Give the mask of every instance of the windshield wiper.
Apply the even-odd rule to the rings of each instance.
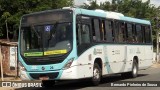
[[[36,31],[34,26],[32,25],[31,27],[35,33],[39,40],[41,38],[37,31]]]

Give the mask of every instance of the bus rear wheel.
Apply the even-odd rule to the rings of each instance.
[[[42,83],[42,87],[53,87],[55,85],[55,81],[53,80],[43,80]]]
[[[92,84],[96,86],[100,83],[101,77],[101,70],[98,64],[96,63],[95,62],[93,69],[93,75],[92,80]]]
[[[134,59],[132,67],[132,71],[130,73],[129,71],[129,76],[133,78],[137,77],[138,75],[138,64]]]
[[[127,77],[128,78],[136,78],[138,75],[138,64],[134,59],[132,67],[132,71],[123,73],[120,75],[125,78]]]

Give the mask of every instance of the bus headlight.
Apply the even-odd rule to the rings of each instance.
[[[70,68],[70,67],[74,60],[74,58],[71,58],[65,65],[63,68],[63,69],[67,69]]]
[[[19,64],[19,69],[23,71],[27,71],[26,70],[22,63],[20,61]]]

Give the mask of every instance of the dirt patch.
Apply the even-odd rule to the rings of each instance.
[[[22,80],[18,77],[5,77],[4,75],[3,81],[20,81]],[[2,81],[1,77],[0,76],[0,81]]]
[[[156,63],[151,66],[154,68],[160,68],[160,64],[158,63]]]
[[[16,90],[14,88],[10,87],[0,87],[0,90]]]

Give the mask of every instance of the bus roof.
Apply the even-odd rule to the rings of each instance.
[[[96,10],[90,10],[79,8],[74,8],[74,10],[76,13],[77,14],[81,14],[93,16],[103,17],[104,18],[113,19],[122,20],[135,23],[147,24],[150,25],[151,24],[150,21],[136,18],[129,17],[125,16],[121,13],[107,11],[101,10],[100,9]]]
[[[147,24],[150,25],[151,24],[150,21],[136,18],[129,17],[125,16],[121,13],[114,12],[101,10],[100,9],[94,10],[90,10],[79,8],[73,8],[67,7],[66,9],[66,7],[62,9],[49,10],[38,12],[33,13],[24,15],[22,16],[27,16],[37,14],[45,13],[46,12],[58,11],[62,10],[60,11],[67,10],[72,10],[76,13],[74,14],[81,14],[85,15],[94,16],[105,18],[111,19],[122,20],[135,23]]]

